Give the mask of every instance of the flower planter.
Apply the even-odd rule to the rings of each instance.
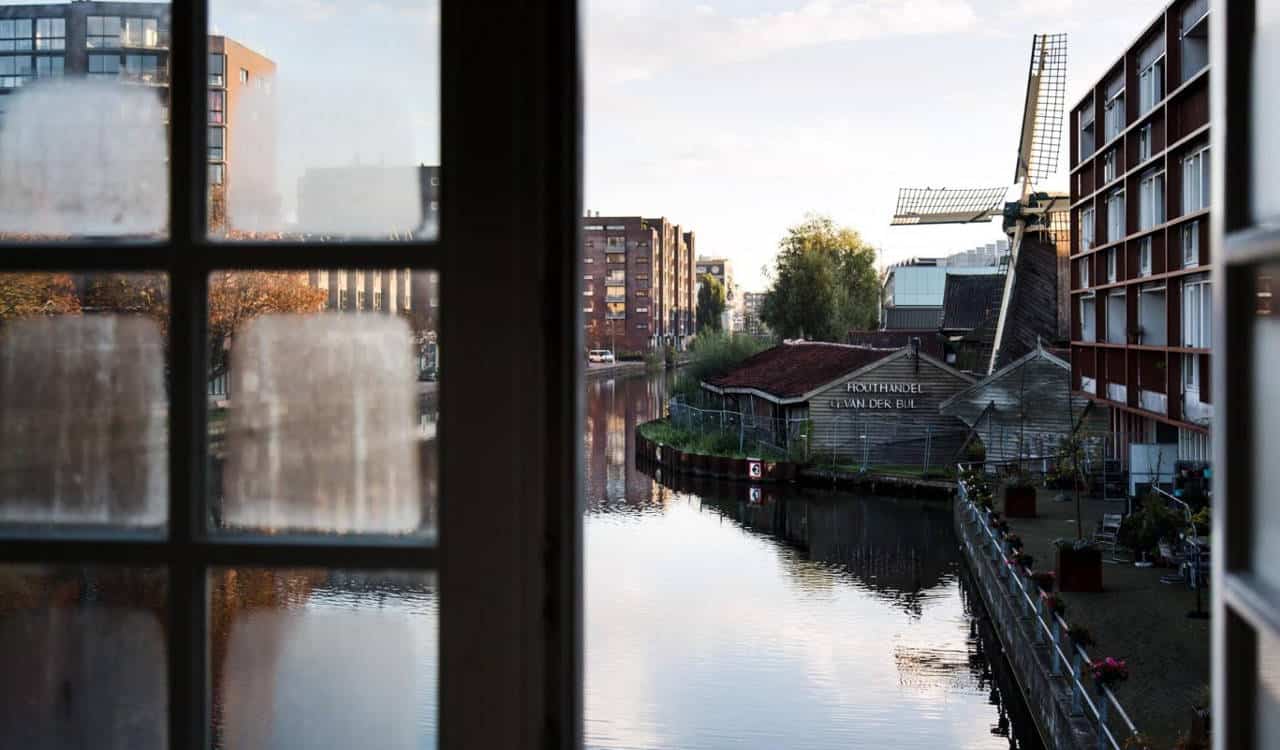
[[[1058,546],[1055,571],[1058,590],[1068,592],[1102,592],[1102,551],[1097,548],[1074,549],[1068,546]]]
[[[1004,512],[1006,517],[1013,518],[1033,518],[1037,516],[1036,501],[1037,494],[1035,487],[1025,486],[1007,486],[1004,490]]]

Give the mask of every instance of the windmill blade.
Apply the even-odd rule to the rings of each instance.
[[[957,224],[985,222],[1002,213],[1007,187],[996,188],[962,189],[900,188],[896,209],[890,225]]]
[[[1017,259],[1020,251],[1025,231],[1025,221],[1019,221],[1016,226],[1012,240],[1010,252],[1008,256],[1008,264],[991,355],[987,371],[988,375],[995,371],[1006,330],[1007,318],[1011,304],[1016,280]]]
[[[1033,43],[1014,181],[1022,185],[1024,197],[1031,191],[1031,187],[1056,173],[1058,168],[1066,90],[1067,34],[1038,34],[1033,37]]]

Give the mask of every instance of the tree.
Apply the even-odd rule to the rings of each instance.
[[[761,319],[779,335],[788,338],[804,337],[815,340],[844,341],[848,330],[872,328],[877,323],[879,302],[879,284],[875,268],[876,250],[864,242],[855,229],[837,226],[829,217],[810,214],[799,224],[789,228],[786,236],[781,240],[773,269],[765,269],[772,282],[762,306]]]
[[[307,313],[323,311],[326,300],[326,291],[308,285],[305,272],[271,271],[216,272],[210,276],[208,287],[208,360],[211,377],[225,373],[227,368],[227,351],[232,335],[253,318],[270,313]],[[111,312],[149,315],[158,321],[162,331],[167,331],[169,308],[169,283],[165,274],[112,274],[96,274],[83,284],[84,309],[89,312]]]
[[[698,292],[696,313],[697,331],[720,331],[722,327],[722,317],[726,304],[725,290],[722,284],[710,274],[703,274]]]
[[[246,322],[263,315],[277,313],[317,313],[323,311],[327,296],[324,290],[310,286],[307,282],[305,272],[236,271],[218,273],[211,276],[209,284],[208,361],[211,376],[221,375],[227,371],[227,350],[232,337]]]
[[[0,273],[0,327],[9,320],[40,315],[78,314],[82,309],[70,275],[63,273]]]

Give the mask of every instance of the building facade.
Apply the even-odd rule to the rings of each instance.
[[[724,257],[710,257],[702,256],[697,258],[695,266],[696,286],[700,291],[702,278],[706,275],[710,275],[720,283],[725,292],[725,309],[722,315],[721,329],[728,333],[733,333],[743,328],[743,315],[741,294],[737,287],[732,271],[732,261]]]
[[[682,350],[695,331],[696,280],[694,260],[695,235],[664,218],[650,219],[639,217],[603,217],[594,215],[584,218],[582,294],[585,342],[588,349],[607,349],[617,352],[647,352],[668,344]]]
[[[81,0],[76,2],[0,6],[0,119],[8,108],[8,98],[25,87],[49,80],[75,77],[110,80],[154,89],[167,117],[169,96],[170,4],[150,2],[104,2]],[[276,67],[272,61],[225,36],[209,36],[208,128],[209,180],[211,185],[210,224],[215,231],[224,225],[231,182],[231,144],[235,140],[237,104],[248,89],[260,90],[268,103]],[[250,183],[274,184],[274,152],[273,131],[264,131],[263,138],[255,139],[254,155],[268,158],[255,158]],[[248,205],[271,207],[272,194],[257,189]]]
[[[1209,261],[1209,130],[1208,0],[1179,0],[1164,9],[1070,112],[1071,288],[1072,383],[1077,394],[1111,408],[1111,427],[1121,460],[1128,460],[1128,444],[1176,444],[1180,460],[1209,461],[1211,315]]]
[[[276,171],[276,120],[274,86],[277,70],[272,60],[226,36],[212,35],[208,39],[208,178],[210,185],[210,229],[216,232],[229,229],[232,223],[241,223],[248,227],[278,225],[281,202]]]
[[[742,292],[743,318],[743,330],[749,335],[760,337],[769,335],[768,327],[760,317],[766,294],[762,292]]]

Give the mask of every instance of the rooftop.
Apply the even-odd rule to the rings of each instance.
[[[788,342],[761,352],[745,360],[730,372],[704,382],[717,390],[732,389],[749,389],[759,391],[780,399],[798,398],[849,373],[878,361],[896,352],[899,348],[874,348],[822,342]]]
[[[992,315],[998,315],[1005,284],[1005,276],[1000,274],[948,274],[945,283],[941,328],[945,331],[968,331],[981,327]]]
[[[872,330],[849,330],[845,343],[854,346],[884,349],[896,349],[911,345],[913,339],[919,339],[921,343],[921,351],[940,360],[944,357],[943,341],[936,328],[924,328],[920,329]]]

